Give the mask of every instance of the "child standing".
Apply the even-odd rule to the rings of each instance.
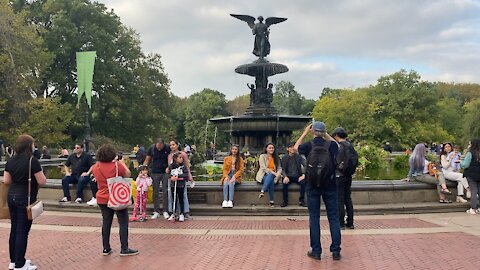
[[[171,191],[174,198],[174,206],[178,200],[180,206],[179,211],[180,212],[179,221],[182,222],[185,220],[184,213],[184,193],[185,183],[188,178],[188,170],[183,165],[183,158],[180,151],[173,154],[173,163],[169,167],[171,186]],[[175,215],[176,209],[173,209],[173,213],[168,220],[172,221],[175,219]],[[176,190],[174,189],[176,184]]]
[[[134,221],[138,221],[138,220],[142,221],[146,220],[146,205],[147,201],[148,189],[152,184],[152,178],[148,174],[149,170],[147,165],[141,165],[137,168],[141,171],[136,180],[136,189],[137,187],[136,195],[136,199],[132,218],[129,220]]]

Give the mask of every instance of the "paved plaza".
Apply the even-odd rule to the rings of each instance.
[[[195,217],[193,221],[181,223],[172,223],[162,219],[149,221],[142,223],[130,223],[130,247],[141,250],[139,256],[119,257],[119,241],[117,228],[112,229],[111,243],[114,253],[109,256],[101,256],[101,218],[99,213],[75,213],[47,212],[36,221],[32,228],[27,255],[41,269],[173,269],[450,269],[478,269],[480,265],[480,215],[469,215],[462,213],[376,216],[360,216],[356,218],[355,230],[342,231],[342,259],[334,262],[328,249],[330,241],[326,217],[322,217],[322,244],[324,250],[321,261],[315,261],[305,255],[309,249],[308,222],[307,217]],[[0,223],[0,265],[8,265],[8,244],[9,222],[3,219]]]

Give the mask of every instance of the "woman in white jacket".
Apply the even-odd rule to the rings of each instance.
[[[467,198],[471,198],[471,193],[469,187],[467,179],[463,175],[462,173],[456,172],[454,170],[452,164],[454,156],[453,148],[451,143],[445,143],[442,148],[441,156],[441,160],[442,170],[444,177],[448,180],[457,182],[457,197],[455,201],[465,203],[468,201],[463,198],[465,188],[467,191],[467,195],[466,193]]]
[[[273,143],[268,143],[259,158],[259,170],[257,173],[256,178],[257,182],[262,183],[262,188],[258,198],[262,198],[264,196],[264,192],[268,191],[269,195],[269,202],[271,207],[274,207],[274,185],[280,180],[281,176],[282,170],[279,157],[275,147]]]

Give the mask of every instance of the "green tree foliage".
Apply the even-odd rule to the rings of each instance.
[[[229,115],[226,109],[227,102],[224,94],[212,89],[203,89],[203,90],[192,95],[186,100],[185,119],[184,125],[185,127],[185,140],[191,144],[204,145],[205,143],[205,131],[207,120],[211,118]],[[214,134],[214,130],[213,125],[209,124],[210,127],[207,136],[207,142],[213,140]],[[220,143],[224,140],[223,135],[219,133],[217,138]]]
[[[465,104],[465,115],[463,119],[464,123],[464,130],[463,135],[464,143],[474,138],[480,138],[480,99],[476,99],[469,102]]]
[[[438,121],[439,109],[437,102],[436,92],[433,84],[420,80],[420,76],[414,71],[408,72],[402,70],[393,74],[381,77],[376,85],[354,91],[350,90],[332,90],[323,95],[314,108],[314,118],[325,122],[328,127],[344,126],[349,132],[353,140],[364,141],[380,145],[387,141],[391,143],[397,148],[405,148],[420,142],[440,141],[453,139],[452,135],[448,133]]]
[[[44,39],[46,49],[54,55],[54,59],[43,78],[41,86],[36,93],[51,97],[59,97],[62,103],[76,104],[76,52],[93,50],[97,52],[93,89],[92,132],[106,136],[120,142],[141,143],[166,133],[173,129],[169,109],[170,99],[169,82],[158,54],[146,55],[142,52],[138,33],[122,24],[119,17],[100,3],[87,0],[38,0],[26,5],[25,1],[14,1],[15,8],[28,15],[28,20],[39,29],[39,36]],[[85,108],[83,104],[75,110],[75,119],[69,129],[72,138],[81,138],[84,132],[82,127],[85,120]]]
[[[19,128],[12,130],[11,134],[14,138],[21,134],[28,134],[34,137],[39,145],[60,146],[61,144],[70,140],[69,136],[64,133],[73,118],[73,106],[67,103],[61,104],[58,98],[36,98],[28,101],[23,105],[24,109],[28,116],[23,124]]]
[[[236,116],[243,115],[250,104],[250,96],[248,95],[244,95],[234,98],[234,99],[227,102],[227,110],[230,115]]]
[[[38,29],[33,25],[26,23],[26,17],[25,13],[14,13],[7,0],[0,0],[0,104],[0,113],[2,121],[0,121],[0,136],[9,137],[8,131],[10,128],[19,126],[24,120],[26,115],[22,105],[37,95],[44,70],[47,68],[51,61],[51,55],[43,47],[43,40],[37,35]]]
[[[275,91],[273,95],[273,105],[277,110],[279,114],[294,115],[305,115],[310,112],[311,112],[314,106],[314,102],[312,100],[308,100],[295,90],[295,86],[291,82],[287,81],[281,81],[275,85]]]

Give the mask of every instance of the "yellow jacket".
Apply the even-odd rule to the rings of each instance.
[[[223,185],[225,179],[227,179],[232,167],[233,157],[231,156],[226,156],[223,163],[223,174],[221,180],[221,184]],[[240,159],[240,162],[238,170],[237,169],[234,175],[234,176],[237,182],[237,183],[241,183],[242,178],[244,170],[244,161],[241,157]]]

